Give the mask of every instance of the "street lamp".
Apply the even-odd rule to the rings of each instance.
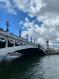
[[[6,22],[7,29],[6,27],[6,32],[10,32],[9,31],[10,24],[8,20]]]
[[[26,38],[28,41],[28,34],[26,34]]]
[[[48,50],[49,48],[49,40],[47,38],[46,42],[46,46]]]
[[[31,44],[32,42],[32,36],[31,38]]]
[[[19,37],[21,37],[21,28],[19,31]]]
[[[35,38],[34,40],[34,45],[35,43]]]

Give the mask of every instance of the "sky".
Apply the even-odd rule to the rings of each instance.
[[[40,44],[45,45],[46,43],[46,41],[48,38],[50,45],[55,44],[57,44],[58,46],[59,42],[59,0],[0,0],[0,28],[4,28],[2,29],[6,30],[6,21],[8,20],[10,23],[10,29],[9,27],[10,33],[14,33],[15,35],[19,35],[19,31],[21,28],[22,32],[21,34],[25,39],[26,35],[27,33],[29,37],[29,41],[32,36],[33,40],[36,40],[37,43],[42,43]]]

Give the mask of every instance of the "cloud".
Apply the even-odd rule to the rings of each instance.
[[[29,41],[31,39],[32,36],[33,42],[35,40],[37,43],[41,42],[43,40],[43,37],[42,37],[43,33],[44,33],[45,29],[44,29],[44,26],[41,27],[39,27],[39,25],[35,24],[35,22],[32,21],[31,23],[28,18],[25,18],[25,22],[20,22],[19,24],[21,24],[22,23],[23,24],[23,29],[25,29],[24,31],[22,31],[22,36],[23,38],[26,38],[26,34],[28,34],[29,37]],[[42,40],[39,39],[42,39]],[[43,42],[45,42],[43,41]],[[40,41],[39,40],[40,40]]]
[[[42,0],[16,0],[14,1],[18,9],[20,9],[26,12],[29,12],[27,13],[31,16],[35,16],[39,11],[40,13],[41,8],[46,5],[45,4],[45,2],[44,4]]]
[[[50,41],[51,46],[52,44],[53,43],[57,43],[59,40],[58,41],[59,37],[59,21],[58,16],[57,18],[53,18],[47,19],[44,20],[42,25],[40,26],[36,24],[35,23],[34,21],[30,22],[28,18],[25,19],[25,22],[19,22],[23,24],[23,29],[27,29],[26,30],[22,32],[22,37],[25,37],[26,39],[26,34],[28,34],[29,38],[29,40],[32,36],[33,40],[35,39],[37,43],[40,43],[45,45],[46,43],[46,39],[49,39]],[[56,20],[56,21],[55,22],[55,20]],[[57,42],[55,42],[55,41],[56,41]]]
[[[27,12],[31,15],[35,16],[42,15],[42,16],[47,14],[47,16],[50,15],[56,14],[55,15],[59,14],[59,7],[58,9],[59,5],[59,1],[57,0],[34,0],[36,1],[32,0],[14,0],[16,1],[13,0],[17,8]]]
[[[16,16],[17,12],[15,10],[15,5],[12,5],[14,4],[10,1],[12,0],[0,0],[0,11],[1,9],[6,11],[11,14],[15,14]]]
[[[58,9],[59,5],[59,1],[57,0],[46,0],[48,1],[44,0],[43,1],[46,5],[47,6],[43,7],[42,11],[45,13],[50,13],[55,14],[55,15],[59,13],[59,7]]]

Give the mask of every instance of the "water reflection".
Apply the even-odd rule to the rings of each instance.
[[[0,64],[0,79],[58,79],[59,77],[59,56],[57,55],[53,55],[55,56],[47,56],[41,57],[37,56],[33,57],[28,57],[22,58],[19,60],[13,61],[15,62],[5,63],[7,62]]]
[[[21,79],[19,78],[24,79],[30,79],[30,77],[32,77],[34,72],[33,71],[33,70],[36,65],[36,63],[41,59],[38,57],[30,57],[32,58],[28,57],[24,57],[26,58],[21,58],[20,60],[13,62],[0,64],[0,78],[3,79]],[[34,71],[35,71],[35,70],[34,69]]]

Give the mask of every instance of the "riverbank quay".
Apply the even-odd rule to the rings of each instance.
[[[46,49],[45,55],[59,55],[59,49],[57,48],[48,48],[50,49]]]

